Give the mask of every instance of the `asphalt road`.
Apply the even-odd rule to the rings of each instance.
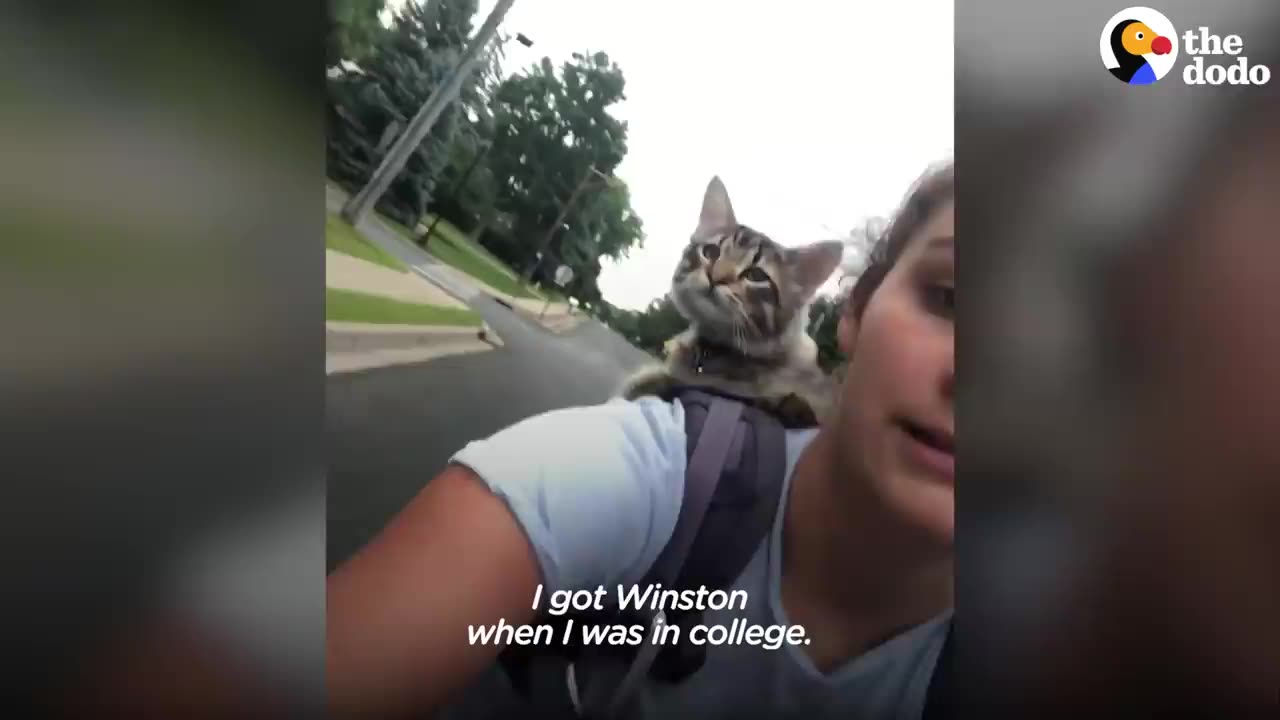
[[[560,337],[521,317],[488,296],[479,295],[469,302],[501,337],[506,346],[489,352],[446,357],[423,363],[328,377],[326,400],[326,433],[328,456],[328,564],[330,570],[366,542],[444,466],[450,456],[468,442],[486,436],[516,421],[550,409],[603,402],[616,392],[626,375],[652,359],[592,319]]]

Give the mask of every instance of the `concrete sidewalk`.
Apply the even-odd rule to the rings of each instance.
[[[433,274],[443,276],[449,284],[469,284],[477,291],[490,296],[509,306],[512,310],[526,318],[540,324],[552,332],[558,334],[566,332],[576,327],[588,317],[584,311],[571,311],[571,306],[561,302],[552,302],[548,305],[546,300],[527,298],[517,298],[475,280],[465,273],[447,265],[439,264],[430,268]]]
[[[503,343],[486,327],[461,327],[344,323],[326,322],[326,374],[349,372],[394,365],[425,362],[432,359],[453,355],[489,351]]]
[[[467,305],[415,273],[398,271],[332,250],[326,249],[326,286],[371,294],[411,303],[466,309]]]
[[[541,318],[546,301],[528,298],[516,298],[500,291],[455,268],[440,261],[423,249],[406,239],[400,232],[386,224],[375,212],[370,212],[363,219],[357,229],[369,240],[409,265],[411,270],[463,304],[481,293],[499,300],[523,316],[558,334],[578,326],[586,318],[585,313],[569,313],[570,306],[564,303],[552,303]],[[328,180],[326,184],[326,205],[329,212],[338,212],[347,199],[347,193]]]
[[[503,346],[501,339],[483,322],[477,327],[402,325],[332,322],[326,322],[326,374],[358,371],[387,366],[422,362],[451,355],[482,352]],[[402,272],[328,249],[326,253],[326,287],[370,294],[404,302],[470,310],[469,306],[416,272]]]

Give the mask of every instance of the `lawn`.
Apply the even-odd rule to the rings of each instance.
[[[326,248],[403,272],[408,270],[401,261],[361,236],[358,231],[336,215],[326,213],[325,240]]]
[[[504,262],[495,256],[482,245],[474,241],[458,228],[445,219],[441,219],[433,231],[433,236],[445,240],[459,249],[467,251],[475,255],[480,259],[486,261],[498,271],[504,274],[513,280],[518,280],[518,275]],[[435,216],[424,216],[423,224],[429,227]]]
[[[542,299],[532,290],[524,286],[513,271],[486,250],[471,241],[461,231],[446,220],[440,220],[433,232],[427,250],[432,256],[501,292],[519,298]],[[412,242],[416,236],[407,227],[387,218],[386,223]],[[423,224],[429,226],[431,221],[430,215],[423,218]]]
[[[394,324],[479,327],[482,321],[479,315],[469,309],[410,303],[358,292],[326,287],[326,319],[332,321],[383,324]]]
[[[563,295],[562,291],[557,288],[539,288],[538,291],[543,299],[549,299],[554,302],[563,303],[568,303],[568,299]]]

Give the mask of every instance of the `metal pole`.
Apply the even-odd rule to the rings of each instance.
[[[482,50],[492,38],[506,13],[515,0],[498,0],[490,15],[465,49],[463,55],[444,81],[429,97],[409,124],[405,131],[386,154],[367,184],[345,204],[340,214],[348,223],[356,224],[378,201],[432,128],[443,111],[457,96],[464,81],[474,68]]]
[[[455,198],[465,184],[467,180],[474,170],[480,163],[493,145],[489,144],[480,152],[479,152],[454,186],[449,197],[451,201]],[[428,247],[431,236],[436,226],[441,221],[441,215],[437,213],[421,239],[421,244],[424,249]]]

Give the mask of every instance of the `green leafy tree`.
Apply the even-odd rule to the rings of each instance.
[[[391,141],[401,133],[426,100],[441,85],[458,60],[471,33],[478,0],[428,0],[424,2],[407,2],[395,15],[391,28],[379,35],[378,42],[356,70],[345,70],[329,82],[328,170],[330,177],[351,188],[361,187],[370,179]],[[460,103],[451,103],[442,113],[425,139],[419,144],[380,201],[378,210],[413,228],[421,218],[450,159],[450,148],[459,125]]]
[[[626,258],[631,249],[643,246],[644,234],[642,220],[632,209],[629,190],[625,184],[617,182],[593,194],[583,202],[583,206],[578,216],[579,227],[584,231],[584,239],[596,244],[598,256],[616,260]]]
[[[460,94],[461,116],[449,149],[449,158],[439,178],[438,191],[432,199],[429,210],[449,220],[455,225],[469,231],[482,230],[492,224],[496,218],[498,182],[489,165],[488,156],[494,135],[494,119],[490,104],[505,76],[505,48],[513,37],[499,32],[497,38],[484,49],[474,75],[474,81],[467,84]]]
[[[823,295],[819,295],[810,306],[809,316],[810,324],[808,329],[817,344],[819,365],[829,373],[847,360],[839,350],[836,332],[842,303],[840,298]]]
[[[651,302],[644,312],[637,314],[635,328],[635,341],[640,348],[656,355],[662,356],[667,341],[687,328],[689,323],[678,311],[668,294]]]
[[[601,298],[598,283],[602,258],[618,259],[626,256],[630,249],[643,243],[641,220],[630,208],[629,190],[623,185],[617,184],[605,188],[584,201],[577,225],[572,225],[562,230],[565,236],[555,246],[560,254],[544,258],[550,273],[558,263],[564,263],[574,270],[574,278],[564,289],[567,294],[585,303],[598,302]]]
[[[326,41],[326,67],[337,67],[343,59],[358,63],[373,50],[381,33],[385,31],[380,16],[385,7],[385,0],[329,0],[329,23]]]
[[[602,319],[607,325],[630,343],[640,347],[639,324],[640,313],[624,309],[607,306],[608,310],[602,313]]]
[[[665,342],[688,327],[688,321],[680,315],[669,295],[653,300],[641,313],[616,308],[601,300],[594,303],[596,317],[639,348],[658,356],[663,356]],[[836,333],[842,302],[840,297],[819,295],[811,305],[807,330],[817,343],[819,364],[826,372],[831,372],[847,361],[838,348]]]
[[[485,245],[517,269],[525,270],[537,264],[534,280],[545,285],[556,267],[552,261],[538,264],[538,245],[581,181],[593,175],[591,168],[610,176],[626,154],[626,124],[609,113],[612,106],[625,98],[623,71],[603,53],[575,54],[557,70],[548,59],[503,82],[492,102],[494,129],[488,167],[498,182],[497,209],[512,217],[510,232],[485,235]],[[608,187],[595,178],[579,197],[543,254],[570,265],[575,271],[574,295],[586,300],[599,296],[595,284],[601,258],[619,258],[642,240],[642,224],[632,209],[626,187]]]

